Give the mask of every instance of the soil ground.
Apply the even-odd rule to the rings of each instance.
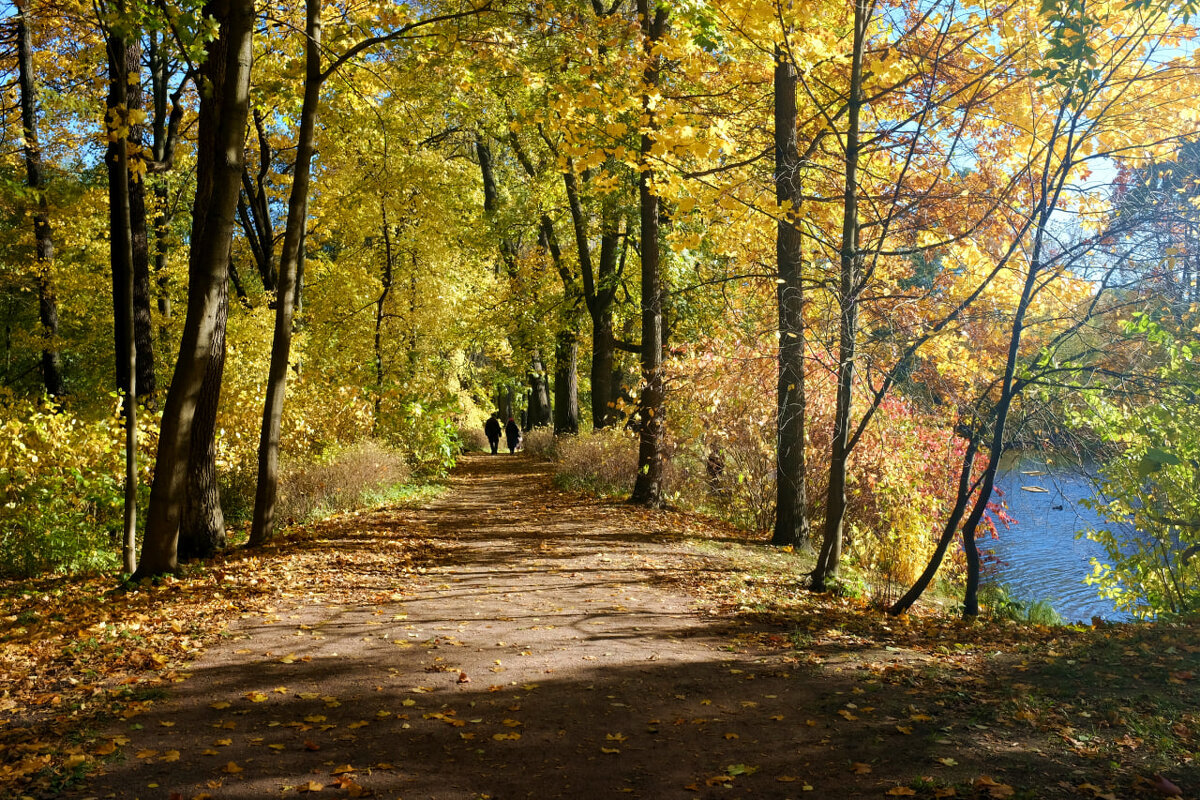
[[[422,509],[356,518],[362,532],[321,555],[330,574],[369,592],[325,592],[303,585],[259,613],[246,614],[138,714],[113,722],[102,735],[120,747],[112,759],[63,794],[73,798],[264,798],[306,792],[338,797],[423,798],[727,798],[1155,796],[1150,772],[1123,771],[1089,735],[1103,711],[1095,685],[1080,685],[1076,661],[1065,666],[1048,635],[1023,651],[985,653],[950,623],[936,630],[876,621],[869,637],[852,629],[860,610],[788,623],[731,610],[702,590],[728,577],[718,529],[703,553],[691,545],[682,515],[639,510],[556,490],[547,466],[522,456],[471,455],[461,461],[447,494]],[[1176,659],[1132,676],[1121,670],[1122,644],[1110,656],[1097,652],[1097,670],[1113,678],[1103,695],[1139,697],[1139,683],[1183,674]],[[400,582],[377,565],[396,539],[426,539],[421,563]],[[1189,756],[1171,777],[1194,793],[1199,775]],[[1053,698],[1032,686],[1058,686]]]

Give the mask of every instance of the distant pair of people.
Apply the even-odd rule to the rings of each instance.
[[[521,431],[514,418],[510,417],[507,423],[502,428],[498,414],[493,414],[485,424],[485,433],[490,445],[492,454],[497,454],[502,430],[505,437],[507,446],[510,453],[514,453],[520,444],[521,438]]]

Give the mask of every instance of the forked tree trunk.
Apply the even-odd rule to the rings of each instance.
[[[655,125],[649,91],[658,86],[660,74],[660,57],[653,52],[655,44],[665,31],[668,12],[667,6],[656,5],[651,13],[650,0],[638,0],[638,9],[643,31],[645,65],[643,80],[648,92],[643,98],[643,113],[648,120],[640,142],[641,168],[639,188],[642,289],[641,294],[641,360],[643,385],[639,406],[640,419],[638,469],[630,500],[634,503],[654,507],[663,504],[664,445],[665,429],[663,417],[664,396],[663,355],[663,290],[660,269],[660,202],[652,187],[653,175],[650,160]]]
[[[141,561],[135,578],[176,571],[178,563],[177,547],[185,493],[192,459],[193,447],[193,425],[213,363],[221,357],[224,306],[227,296],[227,272],[237,197],[239,190],[248,107],[254,9],[251,0],[214,0],[204,5],[204,13],[218,21],[218,36],[206,45],[207,57],[201,69],[201,80],[214,87],[214,92],[201,94],[198,118],[197,181],[190,241],[188,302],[178,362],[165,402]]]
[[[46,195],[36,117],[36,87],[33,70],[32,35],[29,25],[27,0],[17,4],[18,13],[15,18],[18,55],[20,99],[27,183],[36,195],[36,209],[33,215],[34,225],[39,316],[43,339],[41,366],[44,385],[48,394],[53,397],[61,397],[65,392],[61,360],[57,347],[58,325],[58,307],[52,269],[55,254],[49,219],[49,203]]]
[[[809,545],[810,531],[807,506],[805,440],[806,406],[804,367],[805,334],[803,320],[802,236],[799,227],[799,211],[802,200],[800,174],[801,168],[797,141],[796,70],[780,47],[775,50],[774,91],[775,187],[781,215],[777,225],[777,304],[779,325],[777,407],[777,496],[775,524],[771,544],[778,546],[805,547]]]
[[[275,326],[260,441],[258,479],[250,545],[262,544],[273,536],[279,473],[279,442],[290,352],[297,282],[307,216],[311,163],[315,147],[315,128],[321,89],[321,0],[306,0],[306,76],[292,186],[288,209],[288,217],[280,260]]]

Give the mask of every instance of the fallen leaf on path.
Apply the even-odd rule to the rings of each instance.
[[[853,762],[851,768],[855,774],[868,774],[872,772],[872,769],[870,765],[862,762]]]
[[[891,796],[916,796],[916,790],[903,786],[897,786],[887,791],[885,794]]]
[[[240,773],[244,770],[236,762],[230,761],[223,767],[221,771],[228,774],[235,774]]]
[[[976,789],[986,791],[990,797],[997,798],[1004,798],[1011,797],[1014,793],[1013,788],[1009,785],[996,782],[995,780],[988,776],[981,776],[973,784]]]
[[[297,787],[297,792],[319,792],[324,789],[324,785],[316,781],[310,780],[309,782]]]

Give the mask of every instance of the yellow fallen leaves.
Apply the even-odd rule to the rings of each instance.
[[[258,703],[266,701],[268,699],[268,695],[260,691],[252,691],[243,696],[252,702]]]
[[[498,741],[513,740],[517,740],[521,738],[521,734],[516,732],[512,732],[508,733],[499,733],[493,734],[492,739]]]
[[[222,772],[228,774],[237,774],[243,772],[243,768],[239,766],[236,762],[230,761],[221,769]]]

